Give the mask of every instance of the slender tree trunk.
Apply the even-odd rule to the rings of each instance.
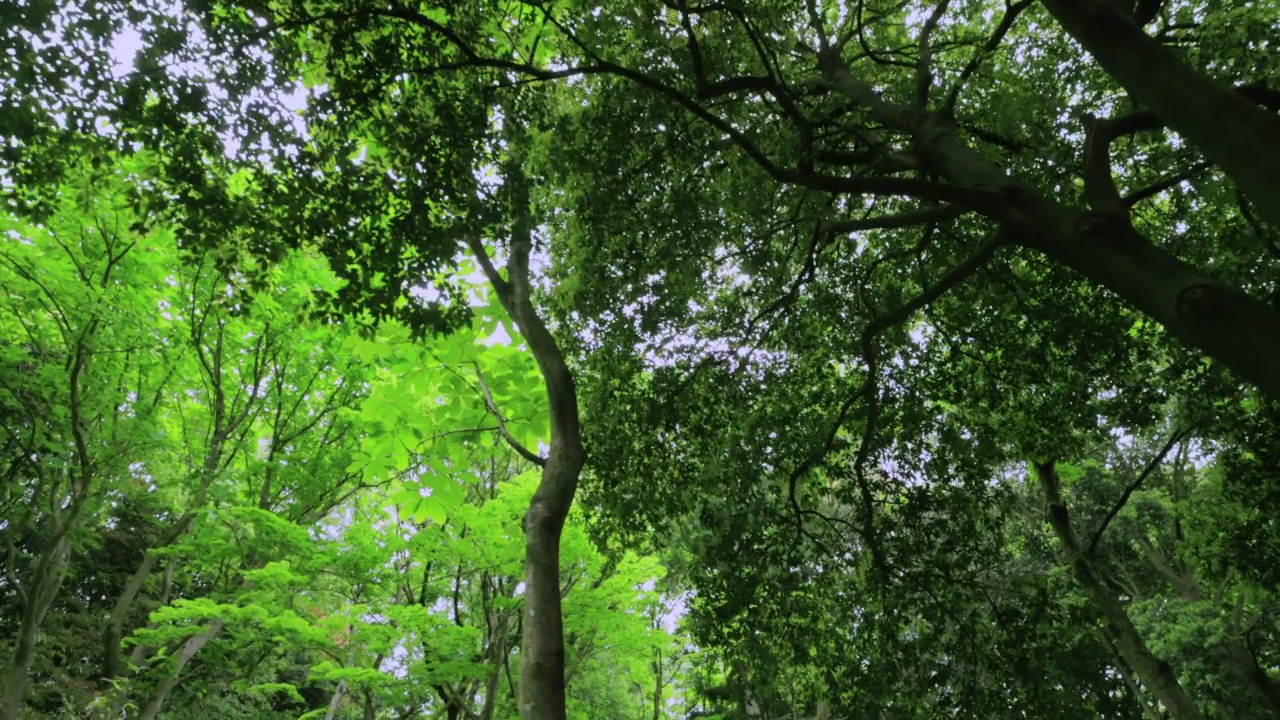
[[[489,660],[492,665],[485,684],[485,692],[479,720],[492,720],[496,706],[499,682],[504,661],[508,652],[508,617],[505,613],[495,617],[488,597],[489,593],[487,579],[481,588],[485,595],[486,621],[488,634]]]
[[[334,720],[342,698],[346,688],[345,680],[341,680],[331,697],[327,710],[324,716],[324,720]]]
[[[664,680],[662,660],[662,653],[660,649],[655,649],[655,657],[653,663],[654,674],[655,678],[652,702],[652,720],[661,720],[661,701],[665,684]]]
[[[184,642],[177,656],[172,670],[172,674],[164,678],[158,685],[151,698],[139,716],[139,720],[154,720],[162,710],[169,694],[176,687],[180,680],[182,671],[202,648],[220,632],[225,624],[220,620],[215,620],[205,631],[189,638]]]
[[[105,681],[120,676],[123,671],[121,644],[124,633],[124,625],[133,602],[152,573],[155,561],[155,557],[152,551],[169,543],[163,541],[155,547],[148,549],[135,573],[131,577],[114,604],[103,632],[104,655],[102,672]],[[135,649],[135,654],[140,650],[140,646]]]
[[[1280,118],[1257,106],[1185,63],[1171,50],[1149,36],[1126,15],[1117,3],[1106,0],[1042,0],[1042,4],[1064,29],[1095,58],[1100,66],[1141,104],[1156,114],[1164,123],[1202,150],[1209,160],[1220,167],[1256,205],[1259,214],[1280,228]]]
[[[80,380],[90,354],[88,342],[96,331],[97,321],[96,317],[87,324],[76,345],[69,377],[69,421],[77,468],[66,477],[69,508],[59,509],[60,500],[55,500],[50,516],[52,532],[32,571],[28,588],[18,588],[22,611],[14,647],[0,697],[0,720],[15,720],[19,716],[39,633],[47,612],[60,590],[71,560],[71,544],[68,537],[72,529],[77,526],[94,478],[93,465],[85,436]]]
[[[468,242],[501,303],[516,324],[537,363],[546,385],[550,409],[550,453],[541,463],[542,476],[524,520],[525,542],[525,577],[522,661],[520,672],[519,708],[522,720],[565,720],[565,656],[559,570],[560,539],[584,462],[575,383],[559,347],[530,300],[529,256],[533,243],[528,184],[521,166],[519,131],[513,118],[507,117],[508,149],[512,156],[503,181],[509,189],[512,227],[507,280],[499,274],[478,237]],[[508,441],[529,460],[538,459],[508,436]]]
[[[1110,213],[1086,212],[1057,204],[1007,173],[961,141],[949,119],[918,107],[886,103],[874,89],[854,76],[835,51],[823,51],[819,57],[825,77],[836,89],[867,109],[875,119],[914,137],[917,151],[928,168],[954,184],[991,193],[992,206],[979,209],[997,220],[1014,243],[1038,251],[1118,294],[1189,345],[1195,346],[1271,396],[1280,400],[1280,312],[1266,303],[1216,280],[1158,247],[1136,232],[1125,218]]]
[[[1221,647],[1226,674],[1233,677],[1247,693],[1248,697],[1244,702],[1251,706],[1267,709],[1272,715],[1280,717],[1280,687],[1258,664],[1253,654],[1240,636],[1233,632],[1229,634],[1222,640]],[[1200,604],[1210,602],[1202,587],[1192,574],[1180,572],[1170,564],[1163,554],[1145,538],[1139,535],[1138,542],[1149,562],[1160,574],[1170,581],[1175,591],[1187,602]],[[1220,611],[1219,607],[1214,607],[1214,611]]]
[[[124,632],[124,625],[133,602],[153,571],[155,560],[154,551],[168,546],[184,533],[195,517],[195,511],[185,512],[156,544],[147,550],[139,566],[129,580],[114,604],[103,633],[104,652],[103,669],[104,680],[119,676],[123,671],[120,645]],[[203,484],[195,502],[202,502],[208,484]]]
[[[180,516],[163,536],[147,552],[138,568],[127,583],[114,605],[103,633],[104,650],[103,673],[105,679],[117,677],[122,671],[120,643],[123,637],[124,624],[133,602],[151,574],[155,562],[154,550],[169,546],[185,533],[195,519],[207,496],[209,488],[217,477],[228,436],[249,416],[246,412],[233,419],[227,427],[223,395],[220,389],[216,392],[214,420],[214,431],[201,466],[200,483],[189,509]]]
[[[0,698],[0,720],[16,720],[20,714],[31,664],[34,658],[39,632],[47,612],[58,592],[65,576],[70,557],[70,545],[63,531],[42,553],[32,573],[32,580],[22,603],[22,613],[9,665],[5,672],[3,694]]]
[[[109,680],[120,675],[122,671],[122,654],[120,645],[122,640],[125,620],[133,601],[150,575],[155,561],[154,555],[148,550],[144,555],[141,563],[129,580],[114,604],[103,632],[103,647],[104,651],[102,672],[104,680]]]
[[[1054,467],[1054,461],[1034,464],[1047,504],[1050,523],[1059,539],[1069,566],[1088,598],[1101,612],[1106,623],[1104,631],[1124,661],[1150,691],[1165,707],[1176,720],[1204,720],[1205,716],[1183,689],[1169,665],[1152,654],[1131,622],[1121,604],[1099,578],[1090,563],[1070,522]]]
[[[1146,699],[1142,690],[1133,678],[1132,672],[1119,652],[1110,634],[1104,630],[1099,633],[1101,638],[1109,649],[1115,661],[1114,668],[1125,684],[1135,704],[1141,708],[1144,716],[1149,720],[1162,720],[1159,714]]]
[[[485,684],[485,693],[482,708],[479,716],[479,720],[492,720],[496,706],[498,683],[500,678],[501,668],[501,656],[494,659],[494,666],[491,670]]]

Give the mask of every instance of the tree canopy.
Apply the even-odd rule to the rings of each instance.
[[[0,140],[0,385],[5,676],[0,717],[518,718],[1267,718],[1280,716],[1280,61],[1280,6],[1215,0],[882,0],[579,2],[191,0],[169,3],[31,3],[0,8]]]

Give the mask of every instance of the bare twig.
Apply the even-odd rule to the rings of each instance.
[[[941,109],[943,113],[949,115],[953,114],[960,93],[967,82],[980,68],[983,62],[994,53],[1013,26],[1020,14],[1030,6],[1034,0],[1021,0],[1007,6],[1000,22],[987,41],[974,55],[961,71],[956,80],[950,89]]]

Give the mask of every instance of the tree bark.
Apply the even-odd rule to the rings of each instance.
[[[581,436],[575,382],[560,349],[530,300],[529,260],[533,239],[528,184],[523,171],[515,120],[507,117],[509,160],[503,182],[509,190],[512,227],[507,280],[500,275],[479,238],[470,238],[470,247],[505,310],[511,316],[535,359],[546,385],[550,411],[550,451],[542,466],[542,476],[524,519],[525,542],[525,569],[524,614],[519,699],[519,709],[522,720],[565,720],[565,656],[559,572],[560,539],[585,459]]]
[[[104,652],[103,667],[103,678],[110,679],[119,676],[123,669],[120,644],[124,633],[124,624],[133,602],[150,576],[154,567],[155,559],[154,551],[172,544],[189,526],[195,515],[195,511],[188,511],[176,521],[175,525],[152,547],[147,550],[139,566],[129,580],[114,604],[103,633]],[[196,501],[201,504],[208,484],[201,487]]]
[[[655,657],[653,663],[654,676],[655,676],[652,706],[652,720],[661,720],[661,703],[663,691],[665,685],[664,680],[662,658],[662,653],[660,649],[655,649]]]
[[[1046,501],[1049,520],[1058,538],[1068,565],[1087,596],[1102,615],[1105,622],[1104,631],[1126,664],[1176,720],[1204,720],[1205,716],[1181,686],[1170,665],[1152,654],[1129,619],[1123,607],[1096,574],[1071,524],[1054,467],[1055,462],[1033,463]]]
[[[1043,5],[1059,24],[1095,58],[1099,65],[1137,101],[1197,147],[1229,176],[1243,193],[1254,200],[1258,214],[1280,228],[1280,119],[1181,61],[1173,51],[1146,34],[1116,3],[1105,0],[1043,0]]]
[[[34,658],[39,632],[46,614],[56,596],[65,576],[70,557],[70,544],[66,538],[66,533],[62,532],[42,553],[32,574],[33,582],[21,604],[22,613],[9,665],[4,676],[3,694],[0,698],[0,720],[16,720],[20,715],[31,664]]]
[[[1280,687],[1258,664],[1251,650],[1238,634],[1231,632],[1220,642],[1226,674],[1234,677],[1250,698],[1244,702],[1252,706],[1266,709],[1275,716],[1280,717]],[[1168,562],[1163,554],[1144,537],[1139,534],[1138,543],[1150,564],[1169,581],[1180,597],[1190,603],[1202,604],[1211,602],[1194,575],[1181,573]],[[1214,607],[1213,611],[1220,611],[1219,607]]]
[[[179,683],[182,671],[202,648],[220,632],[224,625],[223,621],[215,620],[205,631],[189,638],[184,642],[176,658],[172,673],[161,681],[140,715],[138,720],[154,720],[163,708],[169,694]]]
[[[1109,289],[1164,326],[1170,333],[1222,363],[1270,397],[1280,399],[1280,310],[1219,281],[1161,249],[1133,229],[1126,217],[1063,207],[1007,173],[959,139],[953,124],[941,115],[918,108],[885,102],[870,86],[853,76],[835,51],[823,51],[819,56],[824,77],[840,92],[867,109],[873,117],[891,127],[911,134],[924,165],[951,183],[987,192],[999,200],[980,210],[1002,224],[1012,241],[1041,253]]]
[[[345,680],[340,680],[334,692],[331,697],[327,710],[324,716],[324,720],[334,720],[344,694],[346,689],[346,685]]]

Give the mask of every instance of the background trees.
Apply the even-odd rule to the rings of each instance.
[[[191,3],[172,10],[26,8],[7,17],[15,119],[4,132],[13,236],[8,378],[42,367],[62,395],[12,390],[8,594],[25,619],[13,628],[9,713],[39,656],[31,633],[51,611],[82,619],[105,644],[86,691],[69,701],[154,716],[173,706],[213,713],[471,717],[854,716],[1268,717],[1278,710],[1273,515],[1280,360],[1275,257],[1275,8],[1174,2],[1125,8],[1056,0],[1043,3],[421,3]],[[30,246],[60,223],[82,235],[101,220],[86,201],[121,216],[124,244],[159,233],[169,242],[140,275],[97,281],[113,250],[62,250],[62,283],[40,287]],[[118,332],[156,351],[132,389],[102,378],[135,377],[106,340]],[[117,294],[183,309],[178,320],[115,312]],[[86,538],[120,523],[135,529],[106,562]],[[130,70],[103,62],[125,26],[140,42]],[[532,497],[521,586],[514,519]],[[519,463],[545,466],[538,491]],[[665,633],[678,614],[692,644]],[[583,515],[569,511],[581,470]],[[65,54],[98,60],[71,73]],[[157,398],[145,414],[129,394]]]

